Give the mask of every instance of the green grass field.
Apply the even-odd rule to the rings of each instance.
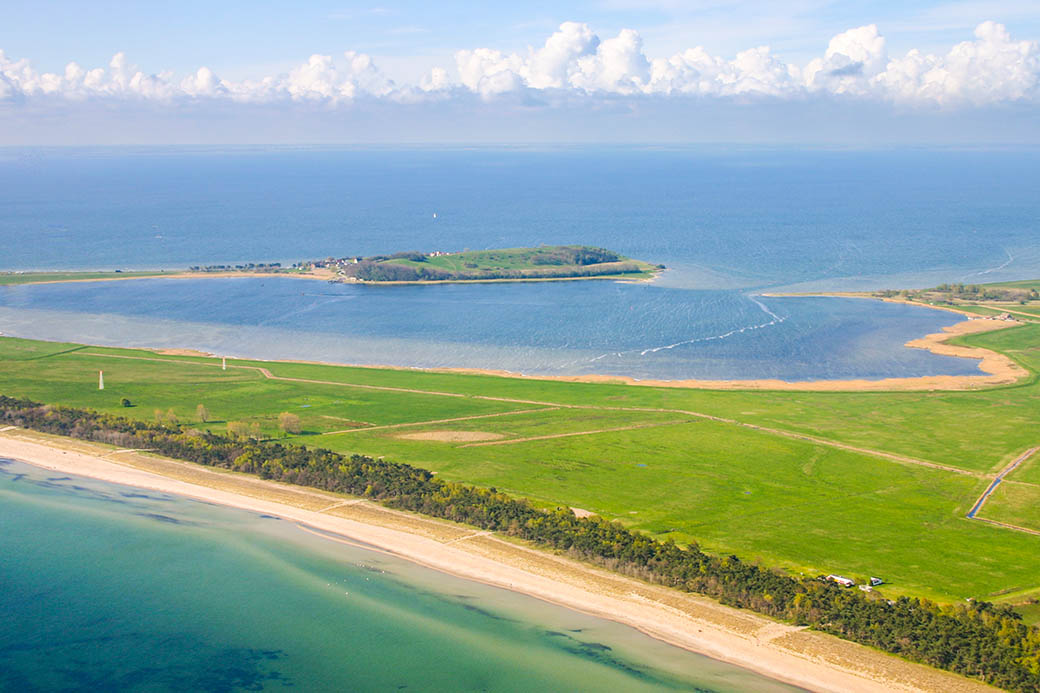
[[[979,514],[981,517],[1030,529],[1040,532],[1040,485],[1019,482],[1011,479],[1002,482],[995,490]]]
[[[801,573],[838,572],[861,578],[877,574],[888,581],[884,594],[914,594],[952,601],[971,596],[1022,603],[1040,590],[1040,536],[966,519],[964,515],[998,469],[1040,441],[1036,422],[1040,420],[1040,325],[1027,325],[960,340],[1007,353],[1034,373],[1019,385],[972,392],[910,392],[894,393],[708,391],[504,378],[491,376],[234,360],[222,371],[218,359],[11,339],[0,339],[0,392],[147,419],[173,408],[181,423],[222,431],[227,421],[258,422],[267,436],[278,436],[277,415],[285,410],[300,416],[304,432],[290,440],[305,445],[386,457],[428,468],[447,478],[492,486],[545,503],[582,507],[648,532]],[[1040,526],[1039,463],[1035,458],[1015,471],[988,501],[980,516],[1026,527]],[[484,434],[492,441],[414,440],[414,434],[441,436],[445,432]],[[200,402],[211,412],[207,424],[193,420]],[[907,456],[911,460],[889,460],[870,451]],[[97,370],[104,370],[106,390],[97,390]],[[917,461],[954,467],[965,473],[929,467]],[[122,408],[123,396],[135,406]]]

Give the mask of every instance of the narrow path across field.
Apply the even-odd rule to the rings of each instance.
[[[979,306],[1020,316],[1036,320],[1040,319],[1040,316],[1035,314],[1009,308],[1005,306],[980,303]]]
[[[656,422],[605,429],[561,433],[486,442],[477,442],[461,445],[462,448],[497,445],[506,445],[526,442],[605,433],[649,428],[662,426],[691,423],[689,420],[675,420],[677,421]]]
[[[1040,536],[1040,531],[1012,524],[980,517],[973,517],[972,519],[999,527],[1025,533]]]
[[[688,410],[663,408],[629,407],[616,407],[597,405],[579,405],[545,401],[478,395],[471,395],[430,390],[353,383],[279,376],[275,375],[266,367],[228,364],[227,369],[251,370],[261,374],[264,378],[272,380],[406,393],[487,400],[567,409],[636,412],[675,413],[742,427],[770,434],[882,458],[902,463],[922,466],[958,474],[983,478],[983,474],[916,458],[842,443],[804,434],[746,423],[731,419]],[[223,364],[124,355],[87,352],[86,355],[122,359],[150,361],[172,364],[216,367],[221,368]],[[348,430],[372,430],[368,428]]]
[[[367,426],[328,432],[320,435],[330,435],[360,432],[365,431],[395,429],[445,423],[509,416],[531,413],[555,411],[560,407],[544,407],[536,409],[528,409],[451,418],[375,426]]]
[[[977,500],[967,514],[967,517],[971,519],[983,519],[975,517],[977,513],[999,484],[1003,481],[1005,476],[1015,470],[1018,466],[1040,450],[1040,446],[1036,446],[1026,451],[1014,460],[998,473],[987,488]],[[1003,523],[994,523],[999,524],[1003,525]]]

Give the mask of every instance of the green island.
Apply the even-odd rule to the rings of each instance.
[[[1004,329],[955,337],[950,343],[1004,354],[1028,373],[1014,384],[972,390],[870,391],[711,390],[503,377],[490,375],[231,359],[140,350],[1,338],[0,353],[0,422],[125,447],[152,448],[174,457],[305,485],[371,496],[392,505],[513,535],[641,578],[689,590],[1016,690],[1036,690],[1040,683],[1040,435],[1040,320],[1035,293],[1040,281],[986,286],[984,292],[1022,288],[1026,295],[947,291],[947,307],[1017,313]],[[872,576],[883,580],[869,591],[843,589],[821,578],[835,573],[867,586]],[[938,290],[885,298],[929,302],[939,300]],[[98,371],[104,371],[105,390],[98,389]]]
[[[43,271],[0,273],[0,286],[24,284],[165,277],[178,278],[275,275],[327,280],[331,282],[403,284],[453,282],[493,282],[601,279],[648,280],[663,270],[664,266],[633,259],[605,249],[590,246],[570,245],[454,252],[424,252],[413,251],[365,257],[355,256],[305,261],[283,267],[280,262],[195,266],[181,270],[122,271]]]
[[[664,267],[632,259],[602,248],[575,245],[571,246],[542,246],[535,248],[515,248],[447,253],[443,252],[423,253],[416,251],[377,256],[330,259],[302,265],[302,269],[320,268],[333,271],[337,280],[382,283],[557,280],[566,279],[607,279],[611,278],[642,279],[650,278]]]

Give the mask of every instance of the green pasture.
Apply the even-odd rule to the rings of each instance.
[[[992,493],[978,515],[984,518],[1015,525],[1040,532],[1040,485],[1005,479]],[[1040,558],[1034,555],[1034,560]]]
[[[1017,482],[1033,484],[1040,487],[1040,451],[1022,463],[1005,478]]]
[[[1004,282],[998,282],[986,285],[987,286],[1011,288],[1030,289],[1040,291],[1040,279],[1034,279],[1030,280],[1023,280]]]
[[[469,275],[479,279],[480,274],[485,271],[496,272],[529,270],[582,269],[577,265],[556,265],[538,264],[535,260],[537,256],[563,248],[563,246],[518,248],[466,251],[437,256],[428,254],[425,260],[418,262],[405,258],[395,258],[385,261],[417,268],[435,268],[462,275]],[[643,272],[620,275],[600,275],[594,278],[605,278],[616,276],[630,279],[652,276],[655,267],[647,263],[619,255],[617,262],[635,263],[642,268]]]
[[[659,536],[671,536],[681,542],[695,541],[714,552],[729,553],[809,574],[836,572],[858,576],[881,575],[898,591],[945,599],[990,595],[1008,588],[1040,587],[1040,566],[1034,559],[1040,549],[1040,537],[1019,534],[965,519],[964,514],[985,486],[984,479],[890,461],[710,421],[703,420],[593,435],[480,446],[401,440],[377,431],[337,436],[330,448],[400,458],[436,470],[442,477],[490,486],[550,503],[582,507]]]
[[[887,580],[886,594],[909,593],[953,601],[964,597],[1007,598],[1040,590],[1040,537],[966,519],[964,514],[995,472],[1026,449],[1039,444],[1040,392],[1036,376],[1018,385],[971,392],[849,393],[845,392],[712,391],[519,379],[480,375],[234,360],[222,371],[218,359],[0,338],[0,393],[149,419],[172,408],[180,422],[221,431],[227,421],[259,422],[265,435],[278,437],[277,415],[285,410],[299,415],[305,432],[289,442],[390,458],[430,468],[445,478],[492,486],[545,503],[585,508],[648,532],[803,573],[838,572],[860,578],[875,574]],[[1003,351],[1035,373],[1040,369],[1040,324],[962,338],[963,342]],[[1004,482],[985,507],[982,516],[1024,526],[1040,524],[1035,502],[1021,498],[1040,486]],[[929,461],[970,471],[959,474],[754,429],[751,425]],[[483,432],[503,437],[491,445],[400,438],[405,434],[437,431]],[[1010,476],[1020,483],[1040,476],[1035,459]],[[210,422],[195,422],[195,408],[201,402],[210,412]],[[294,380],[267,380],[258,368]],[[105,391],[97,389],[97,370],[105,370]],[[120,406],[126,396],[135,406]]]
[[[890,392],[864,393],[844,392],[726,391],[636,387],[620,384],[585,384],[483,376],[278,363],[265,365],[278,375],[510,398],[552,404],[680,410],[708,414],[760,426],[795,432],[981,472],[999,469],[1023,451],[1039,442],[1035,423],[1040,420],[1040,391],[1035,376],[1021,385],[970,392]],[[1029,325],[962,338],[958,341],[1004,352],[1034,372],[1040,370],[1040,325]]]
[[[6,339],[0,341],[0,380],[3,394],[93,409],[146,420],[154,419],[154,409],[173,410],[179,422],[219,431],[227,421],[259,422],[265,434],[278,435],[277,415],[284,410],[298,415],[307,434],[346,429],[359,425],[385,425],[407,422],[416,418],[433,419],[478,415],[517,409],[516,405],[499,401],[307,383],[268,380],[254,370],[233,368],[222,371],[218,360],[164,356],[143,352]],[[200,403],[209,410],[210,420],[205,426],[194,415]],[[105,391],[98,390],[98,370],[105,371]],[[110,355],[142,357],[155,360],[114,358]],[[121,399],[128,398],[134,406],[124,409]]]

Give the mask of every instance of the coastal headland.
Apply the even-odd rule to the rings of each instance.
[[[291,486],[244,475],[207,469],[145,453],[45,435],[19,429],[0,430],[0,456],[21,460],[56,472],[79,475],[273,515],[333,535],[331,541],[357,542],[444,572],[529,595],[556,604],[629,625],[665,642],[728,662],[815,691],[885,691],[970,693],[996,690],[989,686],[913,663],[829,636],[724,606],[707,599],[645,583],[464,526],[388,509],[364,499]]]

